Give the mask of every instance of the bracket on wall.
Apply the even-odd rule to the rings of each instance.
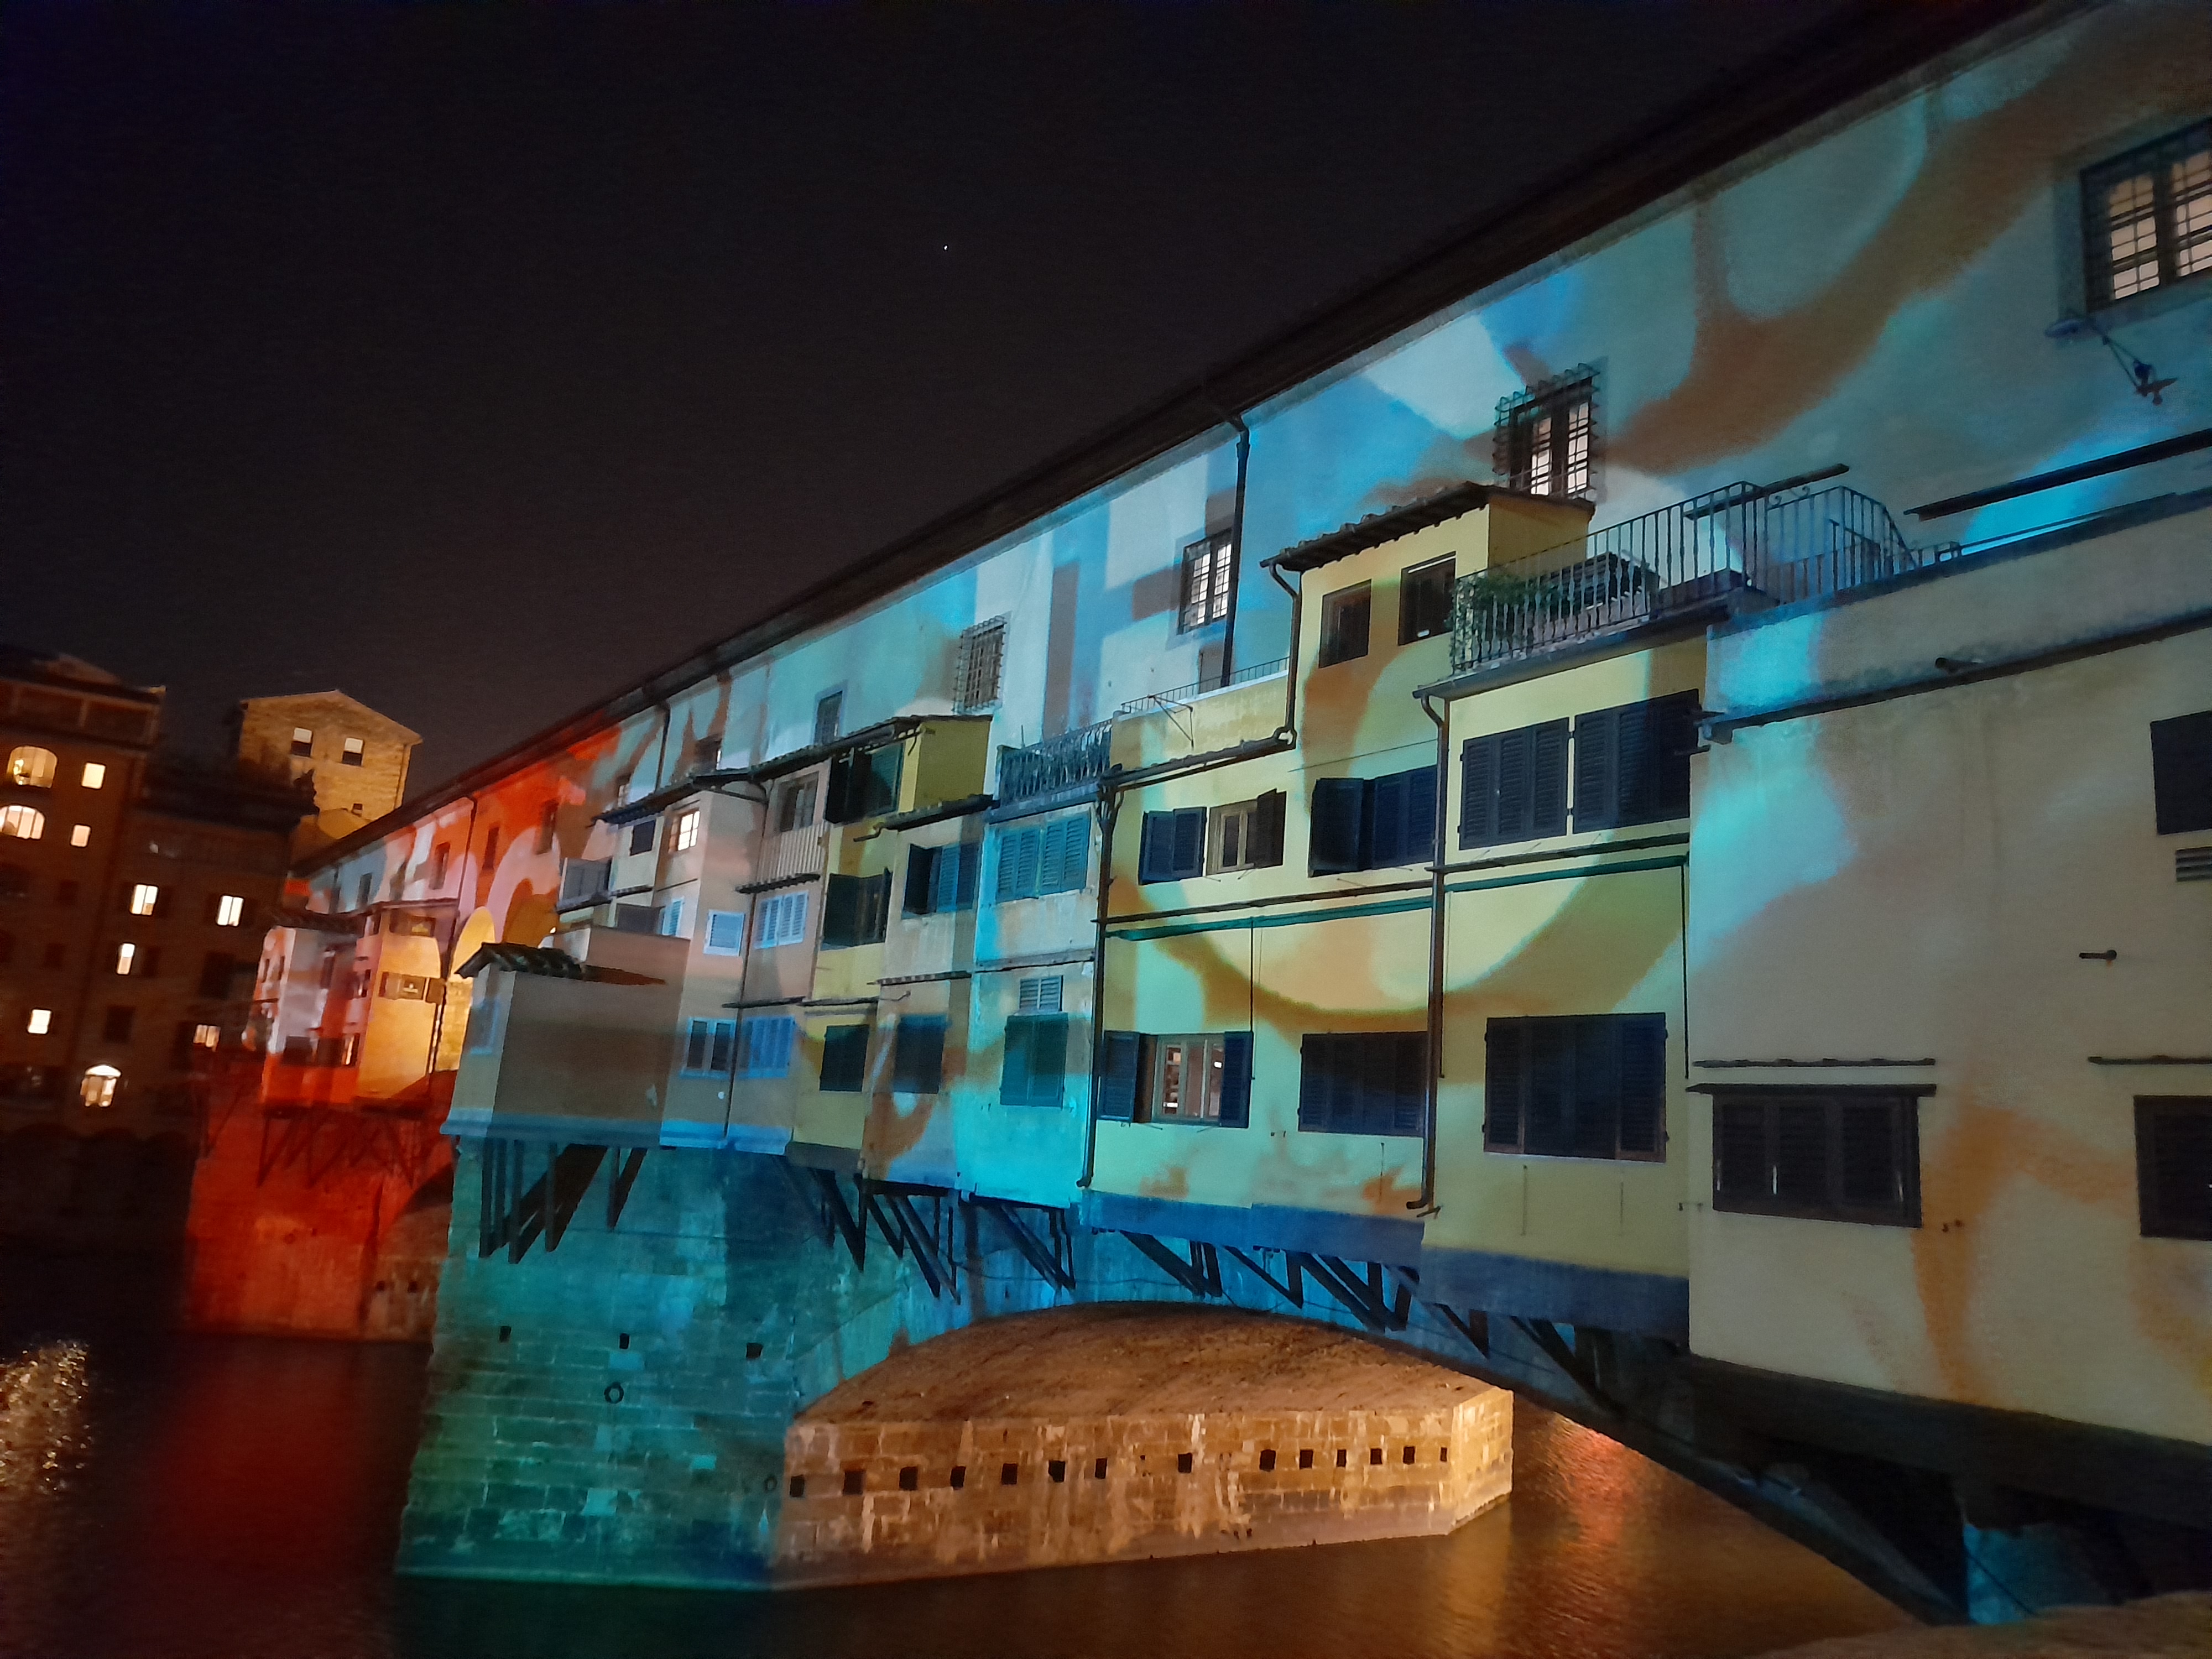
[[[994,1216],[1029,1263],[1056,1290],[1072,1291],[1076,1288],[1072,1243],[1064,1211],[1019,1205],[1000,1199],[976,1197],[970,1200],[971,1204]],[[1020,1209],[1038,1207],[1047,1224],[1048,1237],[1040,1239],[1018,1213]]]
[[[1225,1247],[1230,1255],[1294,1307],[1302,1310],[1304,1306],[1304,1278],[1298,1259],[1294,1254],[1286,1258],[1285,1280],[1278,1280],[1253,1256],[1235,1247]]]
[[[607,1198],[607,1226],[610,1231],[615,1228],[647,1156],[647,1149],[641,1147],[628,1152],[617,1152],[617,1166],[611,1171]]]
[[[1191,1295],[1201,1297],[1217,1297],[1224,1295],[1216,1246],[1194,1240],[1188,1243],[1188,1261],[1182,1259],[1160,1240],[1150,1235],[1124,1231],[1123,1236]]]
[[[1339,1258],[1294,1251],[1289,1259],[1369,1329],[1377,1331],[1404,1330],[1408,1322],[1412,1297],[1410,1289],[1401,1283],[1393,1301],[1385,1287],[1383,1264],[1369,1261],[1364,1276]]]
[[[1489,1318],[1487,1312],[1471,1309],[1463,1316],[1444,1304],[1431,1302],[1425,1304],[1453,1330],[1468,1340],[1485,1360],[1491,1357]]]
[[[848,1204],[836,1173],[818,1169],[812,1171],[822,1197],[824,1213],[836,1236],[842,1238],[856,1269],[865,1267],[866,1235],[864,1224]]]
[[[504,1246],[511,1262],[520,1262],[532,1243],[543,1237],[547,1253],[556,1248],[611,1149],[590,1144],[536,1143],[492,1137],[484,1142],[479,1221],[479,1255],[487,1258]],[[613,1225],[644,1157],[641,1148],[629,1158],[626,1171],[610,1172],[609,1226]],[[530,1146],[542,1144],[545,1156],[542,1171],[534,1182],[527,1180]]]

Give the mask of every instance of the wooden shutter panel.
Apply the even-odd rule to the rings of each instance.
[[[2150,723],[2155,831],[2161,836],[2212,830],[2212,710]]]
[[[1824,1101],[1778,1101],[1775,1125],[1773,1198],[1779,1202],[1808,1208],[1824,1208],[1831,1202],[1828,1114]]]
[[[994,879],[994,902],[1006,902],[1018,896],[1018,843],[1021,831],[1000,830],[995,837],[996,866]]]
[[[1571,1072],[1570,1088],[1571,1126],[1567,1138],[1573,1156],[1611,1159],[1618,1150],[1620,1085],[1617,1051],[1618,1027],[1611,1018],[1602,1016],[1575,1019],[1568,1024]]]
[[[1841,1206],[1856,1209],[1893,1209],[1901,1203],[1900,1164],[1897,1139],[1897,1102],[1893,1097],[1865,1101],[1845,1100],[1839,1106],[1838,1178]]]
[[[1279,866],[1282,861],[1285,820],[1287,798],[1285,792],[1273,791],[1259,796],[1252,823],[1248,863],[1254,867]]]
[[[909,850],[903,902],[903,913],[912,917],[928,914],[935,908],[933,902],[936,849],[914,845]]]
[[[1618,822],[1616,746],[1618,709],[1580,714],[1574,722],[1573,824],[1577,832],[1613,827]]]
[[[956,908],[972,908],[976,902],[979,886],[981,847],[979,842],[963,842],[959,847],[955,897]]]
[[[1494,845],[1499,839],[1497,828],[1497,778],[1500,737],[1495,734],[1466,740],[1462,748],[1461,822],[1458,845],[1464,850]]]
[[[959,908],[958,886],[961,866],[960,848],[955,845],[934,848],[931,862],[931,886],[929,902],[933,913],[950,912]]]
[[[695,1018],[690,1021],[684,1067],[686,1071],[696,1073],[707,1070],[712,1022],[707,1019]]]
[[[1376,868],[1390,868],[1407,861],[1406,851],[1407,773],[1384,775],[1370,782],[1367,797],[1366,866]]]
[[[1756,1100],[1730,1100],[1717,1097],[1715,1116],[1715,1196],[1758,1202],[1771,1197],[1771,1170],[1769,1133],[1771,1103]]]
[[[1419,1135],[1424,1133],[1427,1101],[1427,1033],[1398,1033],[1390,1041],[1395,1056],[1391,1133],[1400,1135]]]
[[[843,823],[853,822],[863,815],[863,805],[857,798],[861,792],[855,787],[855,757],[848,752],[834,757],[829,769],[823,812],[825,823]]]
[[[1521,1021],[1492,1019],[1486,1025],[1485,1146],[1502,1152],[1521,1151],[1526,1054],[1525,1026]]]
[[[1404,863],[1425,863],[1434,860],[1437,850],[1436,796],[1437,776],[1433,764],[1412,769],[1401,775],[1407,780],[1403,842]]]
[[[1173,815],[1172,874],[1176,879],[1191,878],[1203,875],[1207,814],[1205,808],[1181,810]]]
[[[861,901],[861,921],[860,943],[880,942],[886,937],[893,875],[887,869],[875,876],[866,879]]]
[[[1224,1068],[1218,1121],[1224,1127],[1246,1127],[1249,1122],[1249,1105],[1250,1089],[1253,1036],[1249,1031],[1231,1031],[1224,1034]]]
[[[1616,712],[1615,739],[1616,823],[1629,824],[1652,821],[1655,816],[1659,755],[1658,735],[1653,716],[1654,704],[1644,702],[1626,706]]]
[[[1667,1033],[1665,1015],[1657,1014],[1619,1016],[1619,1150],[1623,1156],[1659,1156],[1664,1149],[1665,1067]]]
[[[1140,885],[1172,879],[1172,858],[1174,848],[1174,814],[1162,812],[1148,812],[1144,815],[1140,842],[1139,878]]]
[[[1567,827],[1567,786],[1569,722],[1562,719],[1530,727],[1530,815],[1528,827],[1531,838],[1564,835]]]
[[[1095,1116],[1102,1120],[1130,1121],[1134,1117],[1142,1055],[1141,1034],[1125,1031],[1108,1031],[1103,1035],[1101,1082]]]
[[[1327,1131],[1330,1127],[1335,1037],[1322,1034],[1306,1034],[1302,1039],[1297,1127],[1301,1132],[1315,1133]]]
[[[1314,784],[1310,825],[1309,873],[1318,874],[1354,871],[1365,867],[1362,842],[1368,786],[1364,781],[1354,779],[1320,780]]]
[[[1530,732],[1526,727],[1498,735],[1495,830],[1497,842],[1504,843],[1532,838],[1533,809]]]
[[[1027,1054],[1031,1104],[1055,1109],[1062,1105],[1070,1020],[1064,1015],[1047,1015],[1032,1018]]]
[[[1007,1022],[1003,1040],[1003,1061],[1000,1098],[1004,1104],[1025,1105],[1030,1102],[1031,1079],[1030,1059],[1030,1040],[1035,1023],[1034,1018],[1017,1016]]]
[[[1523,1105],[1523,1151],[1534,1155],[1565,1156],[1571,1151],[1571,1021],[1535,1018],[1526,1024],[1528,1055]]]
[[[708,1063],[709,1068],[718,1075],[727,1073],[732,1064],[737,1034],[737,1023],[733,1020],[721,1020],[714,1023],[712,1048]]]
[[[827,878],[822,935],[823,945],[834,948],[851,945],[857,941],[861,878],[833,873]]]

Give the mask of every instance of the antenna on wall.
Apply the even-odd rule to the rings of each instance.
[[[2176,377],[2158,378],[2154,366],[2125,349],[2094,318],[2069,311],[2045,329],[2046,337],[2055,339],[2071,339],[2092,333],[2103,343],[2130,379],[2134,392],[2162,407],[2162,392],[2178,382]]]

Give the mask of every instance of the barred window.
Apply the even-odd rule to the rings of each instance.
[[[1006,619],[1001,617],[968,628],[959,638],[955,678],[955,709],[961,714],[975,712],[994,707],[1000,699]]]
[[[1232,604],[1236,560],[1234,542],[1228,534],[1220,534],[1192,543],[1183,548],[1182,567],[1182,592],[1178,631],[1188,631],[1227,618]]]
[[[1585,497],[1590,492],[1595,442],[1594,374],[1585,367],[1553,382],[1498,402],[1492,465],[1511,488],[1534,495],[1570,498]]]
[[[2212,122],[2206,122],[2145,145],[2085,171],[2082,189],[2088,298],[2095,307],[2212,270]]]

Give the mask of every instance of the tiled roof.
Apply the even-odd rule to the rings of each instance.
[[[665,981],[630,971],[584,963],[557,949],[495,942],[483,945],[456,972],[459,976],[471,978],[489,967],[532,975],[623,984],[659,984]]]

